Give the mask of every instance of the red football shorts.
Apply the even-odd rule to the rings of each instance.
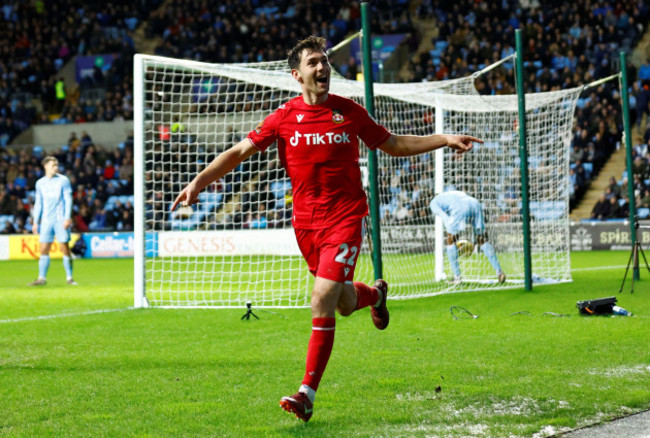
[[[361,249],[364,227],[364,219],[355,219],[324,229],[313,230],[307,229],[295,229],[296,236],[298,245],[312,275],[342,283],[353,281],[356,264]]]

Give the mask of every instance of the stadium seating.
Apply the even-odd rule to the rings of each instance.
[[[650,208],[644,207],[637,209],[637,211],[638,217],[641,219],[646,219],[650,217]]]
[[[306,3],[293,0],[280,4],[259,2],[237,2],[237,7],[218,6],[205,12],[201,3],[190,0],[129,2],[118,0],[111,2],[122,7],[110,9],[100,2],[77,9],[71,0],[56,2],[59,13],[48,16],[50,20],[28,30],[28,39],[33,40],[36,34],[48,35],[55,23],[61,26],[60,33],[72,26],[72,39],[64,43],[57,39],[47,46],[57,52],[51,65],[42,63],[52,56],[39,57],[35,48],[29,51],[14,47],[0,61],[9,67],[25,65],[27,81],[0,83],[0,89],[9,91],[8,98],[0,97],[0,148],[11,141],[26,124],[11,125],[5,115],[18,112],[19,103],[39,98],[48,109],[55,105],[52,94],[58,68],[77,54],[118,53],[123,58],[115,70],[103,76],[105,83],[83,84],[81,100],[64,104],[60,122],[107,120],[117,117],[131,118],[132,88],[129,71],[133,52],[131,32],[143,22],[150,38],[161,37],[163,43],[156,48],[157,54],[220,62],[239,62],[284,59],[286,49],[296,36],[321,33],[334,44],[344,38],[341,29],[358,29],[360,25],[358,4],[340,1]],[[615,5],[605,4],[598,13],[587,10],[585,4],[578,2],[561,5],[554,2],[542,2],[538,9],[522,6],[516,10],[515,20],[524,28],[527,38],[536,44],[528,48],[525,64],[533,79],[527,82],[530,91],[545,91],[579,85],[612,73],[619,51],[632,49],[641,36],[636,25],[649,22],[650,7],[643,2],[624,0],[616,4],[616,14],[626,13],[632,21],[619,23],[611,36],[597,31],[604,27],[606,9]],[[445,67],[450,79],[468,74],[461,64],[466,63],[472,72],[513,52],[513,17],[503,13],[498,3],[457,0],[453,13],[441,2],[408,2],[404,0],[373,1],[373,33],[413,32],[412,19],[437,18],[438,35],[420,59],[411,64],[412,80],[431,80]],[[615,149],[620,132],[620,110],[611,103],[618,98],[615,84],[607,84],[579,97],[576,115],[577,127],[588,131],[587,141],[595,144],[597,155],[581,163],[584,171],[583,188],[597,175],[610,152]],[[481,93],[497,94],[513,92],[512,62],[481,78],[478,84]],[[100,181],[110,196],[103,208],[110,212],[132,186],[130,179]],[[2,155],[8,170],[11,159],[26,174],[40,175],[38,156]],[[346,17],[335,30],[298,20],[294,16],[337,16],[341,11]],[[25,2],[15,2],[7,6],[12,10],[0,22],[10,29],[11,21],[22,20],[34,14]],[[57,153],[67,174],[75,178],[82,169],[73,166],[75,155],[62,150]],[[276,209],[283,208],[287,184],[272,186]],[[409,197],[413,190],[402,177],[400,187],[393,187],[393,196]],[[387,199],[383,210],[389,219],[398,211],[398,199]],[[87,220],[94,213],[91,201],[75,199],[75,212],[85,204],[88,209]],[[22,196],[24,204],[34,201],[32,186]],[[0,185],[8,193],[6,174],[0,167]],[[581,18],[579,30],[567,18],[570,14]],[[72,177],[73,189],[97,181],[77,181]],[[103,163],[106,153],[95,151],[96,162]],[[122,159],[132,148],[132,138],[129,145],[120,149]],[[59,15],[70,11],[77,15],[70,21]],[[101,32],[88,36],[88,30],[96,24]],[[27,111],[25,116],[27,125],[36,118]],[[592,35],[591,46],[584,45],[586,34]],[[570,50],[584,55],[584,59],[571,57]],[[53,6],[46,1],[44,7],[48,13]],[[239,184],[228,184],[232,191],[237,190]],[[225,26],[239,20],[242,26]],[[471,27],[471,32],[463,33],[466,25]],[[642,181],[649,187],[650,176]],[[637,73],[631,69],[630,82]],[[504,207],[508,205],[504,196],[501,202]],[[545,32],[550,25],[556,31]],[[538,219],[547,216],[538,211]],[[27,177],[32,185],[36,178]]]
[[[49,116],[63,111],[62,116],[56,118],[57,122],[69,123],[79,119],[88,120],[87,112],[69,111],[73,102],[73,89],[66,89],[67,99],[58,100],[55,96],[56,82],[60,80],[60,70],[78,55],[115,54],[122,53],[128,55],[134,53],[131,33],[139,22],[146,20],[149,12],[160,4],[163,0],[145,0],[137,2],[114,0],[108,3],[97,3],[87,2],[80,8],[78,2],[70,0],[61,0],[56,2],[39,2],[40,12],[30,2],[10,2],[5,4],[0,19],[0,27],[7,30],[2,44],[8,48],[0,54],[0,70],[4,70],[4,83],[7,93],[0,93],[0,145],[5,145],[32,123],[49,123]],[[107,81],[101,85],[110,91],[115,85]],[[4,126],[10,118],[14,122],[10,128]],[[25,111],[16,111],[19,104],[24,106]],[[6,71],[16,71],[18,75],[8,75]],[[115,102],[105,102],[101,105],[113,106]],[[123,62],[131,63],[130,57]],[[108,77],[116,77],[112,72]],[[104,115],[113,111],[103,111]]]
[[[0,215],[0,229],[4,227],[4,226],[7,221],[13,224],[14,220],[14,216],[12,215]]]
[[[272,182],[270,188],[275,200],[275,208],[278,209],[284,208],[285,204],[285,195],[287,190],[291,188],[291,184],[289,179],[284,179],[286,180],[276,181]]]
[[[527,80],[528,93],[578,86],[614,73],[613,67],[617,62],[620,49],[630,52],[642,35],[637,24],[647,22],[650,17],[650,6],[630,0],[615,4],[606,3],[594,13],[588,3],[576,2],[562,5],[555,2],[531,2],[519,7],[514,18],[496,3],[460,0],[455,2],[453,14],[443,3],[435,2],[420,6],[421,13],[438,17],[439,31],[433,42],[434,49],[411,62],[415,81],[436,78],[443,63],[449,70],[448,75],[451,80],[466,74],[461,65],[465,61],[472,71],[483,68],[487,57],[492,63],[512,52],[515,23],[521,23],[528,44],[524,49],[525,67],[529,73],[534,72],[534,80]],[[579,186],[571,205],[576,203],[591,181],[598,173],[620,139],[620,107],[610,104],[618,99],[618,84],[610,82],[580,97],[576,113],[577,129],[588,129],[588,139],[580,147],[586,151],[588,141],[595,144],[596,154],[587,161],[581,160],[585,178],[578,178]],[[512,64],[508,63],[480,78],[478,88],[482,94],[511,93],[514,82]],[[627,19],[616,22],[609,35],[600,31],[610,25],[607,20],[625,15]],[[571,17],[581,17],[577,28],[575,22]],[[590,35],[599,35],[587,43],[586,38]],[[630,82],[634,81],[634,70],[630,70]],[[582,53],[581,57],[573,56],[571,52]],[[467,23],[457,20],[461,15]]]
[[[118,200],[124,206],[128,201],[132,206],[135,202],[134,195],[115,195],[109,197],[106,202],[104,207],[108,211],[113,210],[115,207]]]
[[[566,203],[555,201],[530,201],[530,212],[534,220],[539,221],[551,221],[558,220],[566,214]]]

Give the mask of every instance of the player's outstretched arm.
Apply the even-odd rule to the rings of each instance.
[[[228,173],[243,161],[254,154],[258,150],[247,137],[231,148],[225,151],[219,155],[202,171],[180,192],[171,208],[172,212],[179,204],[186,206],[198,203],[198,195],[209,184],[221,178]]]
[[[431,151],[446,146],[451,148],[460,153],[470,151],[473,147],[473,142],[484,143],[480,139],[467,135],[435,134],[427,136],[403,135],[392,134],[386,142],[379,147],[383,152],[393,156],[411,156]]]

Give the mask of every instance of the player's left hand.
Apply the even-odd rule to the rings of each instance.
[[[68,229],[71,228],[72,224],[72,223],[71,219],[66,219],[63,221],[63,225],[64,229]]]
[[[465,135],[447,135],[447,146],[451,148],[461,154],[465,152],[470,151],[473,147],[473,142],[482,143],[484,142],[477,138],[471,136]]]

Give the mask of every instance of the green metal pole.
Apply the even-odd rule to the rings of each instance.
[[[516,46],[516,84],[518,99],[519,127],[519,150],[521,174],[522,194],[523,238],[524,264],[525,276],[525,289],[528,291],[532,290],[532,275],[530,219],[529,198],[528,165],[525,94],[523,65],[523,48],[521,34],[521,29],[515,30]]]
[[[637,240],[635,224],[636,210],[633,179],[632,144],[632,140],[629,113],[629,101],[628,92],[627,69],[626,53],[620,50],[621,93],[623,116],[624,136],[626,151],[626,163],[628,183],[629,213],[631,244],[634,245]],[[638,257],[636,257],[633,269],[633,277],[636,281],[640,279],[640,274],[638,262]]]
[[[377,155],[376,151],[368,150],[370,198],[371,235],[373,252],[372,255],[375,279],[383,278],[383,269],[381,253],[381,241],[379,207],[378,178],[378,170]],[[373,77],[370,22],[370,14],[368,1],[362,1],[361,5],[363,70],[365,90],[365,105],[367,110],[372,117],[375,117],[373,83]]]

